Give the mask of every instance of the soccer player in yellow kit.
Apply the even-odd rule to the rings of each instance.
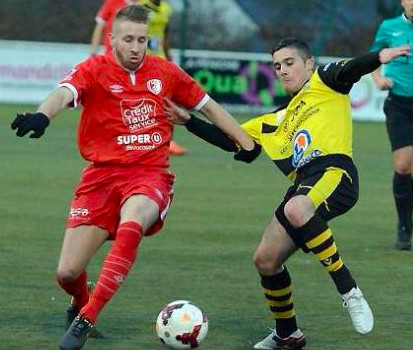
[[[163,58],[170,60],[169,47],[170,40],[169,39],[169,25],[173,12],[172,8],[167,1],[161,0],[138,0],[136,4],[144,6],[150,11],[150,16],[148,26],[149,41],[148,44],[148,53],[154,54]],[[182,155],[188,152],[186,149],[175,141],[171,139],[169,151],[171,155]]]
[[[150,16],[148,26],[149,41],[148,46],[148,52],[167,59],[170,60],[169,51],[169,24],[173,13],[173,9],[166,1],[160,0],[138,0],[137,4],[144,6],[150,11]]]
[[[295,38],[287,38],[280,41],[272,52],[274,69],[284,88],[292,97],[288,105],[275,112],[250,120],[242,126],[256,142],[255,151],[243,151],[229,138],[212,125],[191,115],[171,102],[166,110],[178,124],[185,124],[189,131],[224,150],[236,152],[234,158],[249,163],[255,159],[262,148],[277,166],[294,184],[288,189],[282,202],[278,207],[265,230],[254,256],[254,261],[261,278],[261,282],[267,303],[276,322],[276,326],[272,333],[255,345],[254,349],[302,349],[306,343],[305,337],[297,325],[293,303],[291,279],[285,264],[288,258],[300,248],[305,252],[312,252],[328,272],[343,300],[343,305],[348,309],[353,325],[359,334],[369,333],[373,328],[374,321],[372,312],[362,293],[340,255],[328,224],[329,220],[345,213],[354,206],[358,198],[358,174],[352,159],[352,128],[350,100],[348,95],[354,83],[364,75],[370,73],[382,64],[402,55],[408,55],[409,45],[366,54],[352,60],[333,63],[320,67],[314,71],[314,61],[307,43]]]

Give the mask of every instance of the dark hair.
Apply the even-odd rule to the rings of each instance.
[[[288,37],[280,40],[275,46],[272,50],[271,53],[272,55],[276,52],[284,48],[291,47],[296,49],[301,57],[302,57],[304,61],[312,57],[312,54],[310,49],[307,43],[300,39],[293,37]]]
[[[147,24],[149,15],[149,11],[146,7],[138,5],[131,5],[125,7],[118,11],[115,17],[115,21],[123,20],[127,20],[132,22],[141,23]]]

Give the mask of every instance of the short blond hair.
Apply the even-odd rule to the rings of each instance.
[[[137,23],[141,23],[146,24],[148,23],[149,14],[149,10],[145,7],[140,5],[131,5],[129,6],[124,7],[120,10],[119,10],[115,17],[114,22],[121,21],[125,21],[125,20]]]

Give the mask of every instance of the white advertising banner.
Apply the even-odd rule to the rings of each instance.
[[[32,42],[22,42],[0,40],[0,102],[37,104],[49,94],[57,85],[59,80],[72,70],[74,65],[88,57],[90,49],[88,45]]]
[[[387,91],[380,91],[376,86],[371,76],[369,75],[363,77],[353,88],[350,93],[352,108],[353,120],[380,121],[385,121],[385,116],[383,110],[384,101],[388,93]]]
[[[36,104],[43,100],[57,85],[59,80],[69,73],[75,65],[88,57],[90,48],[88,44],[70,44],[16,41],[0,40],[0,102]],[[207,92],[220,103],[232,111],[254,114],[270,110],[282,93],[272,72],[271,55],[257,54],[204,51],[197,51],[187,50],[185,56],[184,69],[195,57],[198,63],[203,56],[205,62],[214,61],[215,66],[205,66],[204,70],[200,67],[193,71],[189,68],[188,72],[198,79],[201,75],[201,85],[211,81],[205,79],[206,74],[210,77],[216,77],[216,90],[208,91],[209,85],[205,86]],[[352,100],[353,116],[355,120],[384,120],[383,103],[387,93],[377,90],[370,76],[364,76],[361,81],[354,86],[350,95]],[[213,67],[223,66],[228,59],[232,62],[239,61],[239,70],[223,71]],[[220,80],[239,82],[231,91],[226,91]],[[318,62],[330,62],[339,58],[321,57]],[[179,58],[179,51],[171,50],[174,57]],[[216,65],[222,60],[222,65]],[[237,89],[239,95],[235,96]]]

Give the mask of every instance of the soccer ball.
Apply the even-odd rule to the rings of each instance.
[[[201,342],[205,339],[208,331],[208,321],[206,316],[202,310],[189,301],[183,300],[177,300],[168,304],[162,309],[157,318],[156,325],[156,332],[161,341],[167,346],[173,349],[189,349],[198,347]]]

